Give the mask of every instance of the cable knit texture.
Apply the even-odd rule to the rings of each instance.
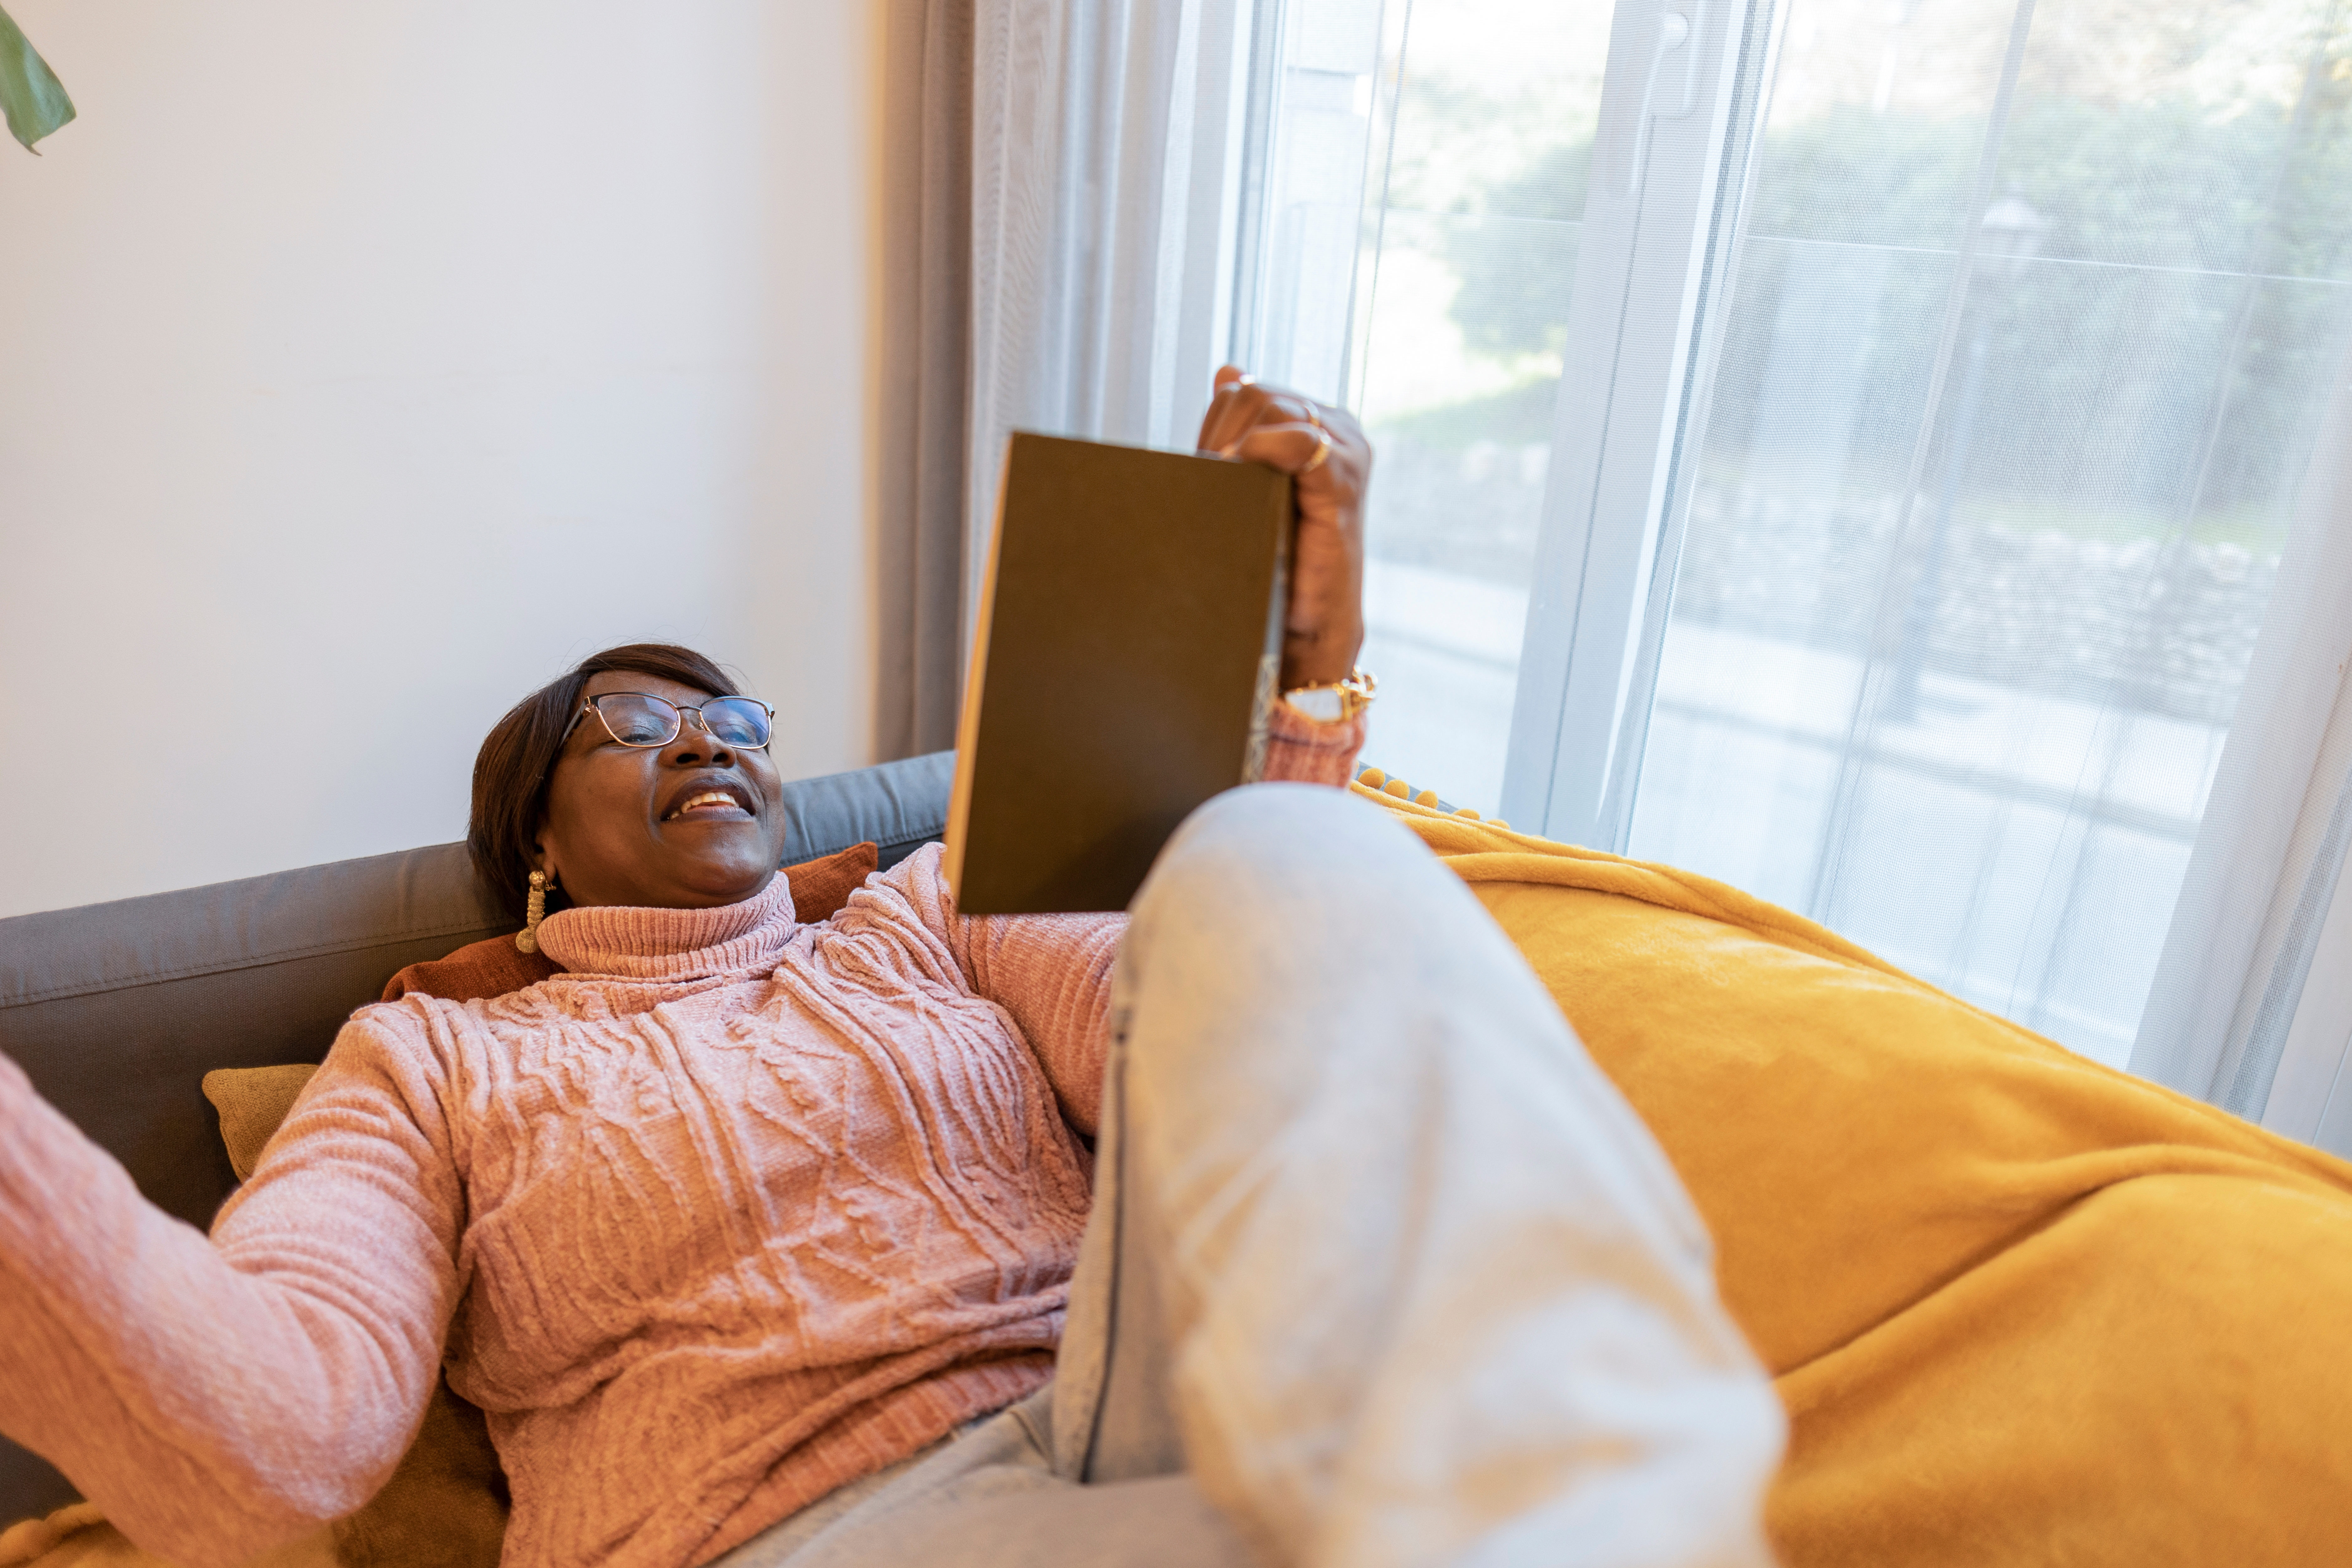
[[[572,909],[541,926],[542,948],[567,972],[510,996],[457,1004],[415,994],[356,1013],[209,1239],[145,1205],[120,1167],[36,1096],[16,1065],[0,1058],[0,1432],[53,1458],[141,1546],[198,1568],[228,1563],[361,1506],[387,1478],[413,1434],[445,1355],[452,1386],[484,1409],[515,1494],[506,1562],[675,1568],[709,1560],[830,1490],[1033,1391],[1048,1378],[1090,1190],[1087,1155],[1073,1131],[1095,1129],[1117,916],[958,917],[931,847],[870,881],[825,925],[797,924],[783,877],[749,902],[713,910]],[[1361,740],[1360,721],[1325,727],[1278,720],[1270,773],[1343,784]]]

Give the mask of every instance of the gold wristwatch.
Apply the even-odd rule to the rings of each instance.
[[[1330,723],[1352,719],[1373,701],[1377,693],[1377,679],[1370,672],[1359,666],[1343,680],[1286,690],[1282,695],[1283,701],[1303,716],[1317,722]]]

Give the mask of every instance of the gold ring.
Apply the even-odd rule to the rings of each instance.
[[[1285,398],[1294,400],[1300,405],[1295,417],[1321,431],[1326,428],[1318,416],[1316,405],[1309,399],[1292,394],[1269,394],[1269,401],[1277,411],[1287,416],[1291,414]]]
[[[1328,433],[1318,423],[1317,427],[1318,445],[1315,453],[1297,472],[1300,477],[1313,472],[1327,461],[1333,447],[1333,443]]]

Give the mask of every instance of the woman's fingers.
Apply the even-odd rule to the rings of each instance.
[[[1285,688],[1328,683],[1348,674],[1361,642],[1362,501],[1370,469],[1370,447],[1352,416],[1292,392],[1261,385],[1231,365],[1217,373],[1214,395],[1202,422],[1199,447],[1206,453],[1262,464],[1295,477],[1298,513],[1286,613],[1282,679]]]
[[[1370,448],[1357,423],[1343,410],[1327,407],[1297,394],[1256,384],[1233,366],[1218,372],[1217,390],[1202,425],[1200,448],[1203,453],[1263,464],[1297,477],[1302,521],[1308,528],[1337,527],[1343,534],[1356,535],[1360,530],[1360,499],[1369,477]]]
[[[1238,456],[1234,444],[1256,428],[1300,423],[1318,429],[1330,425],[1330,416],[1337,413],[1299,394],[1257,383],[1236,367],[1228,365],[1218,371],[1213,396],[1202,420],[1197,450],[1227,458]]]
[[[1197,450],[1227,456],[1226,448],[1262,418],[1271,395],[1237,368],[1228,365],[1218,372],[1215,392],[1202,422]]]
[[[1305,423],[1258,425],[1244,431],[1219,455],[1265,465],[1293,475],[1302,475],[1327,463],[1336,445],[1322,426]]]
[[[1261,432],[1275,429],[1302,428],[1314,432],[1332,432],[1331,411],[1297,395],[1254,386],[1237,391],[1222,409],[1213,408],[1204,423],[1200,451],[1227,458],[1240,457],[1239,443]]]

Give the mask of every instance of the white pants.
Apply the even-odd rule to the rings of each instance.
[[[1768,1563],[1759,1511],[1784,1433],[1774,1392],[1716,1299],[1707,1237],[1663,1154],[1470,891],[1381,810],[1330,789],[1271,784],[1222,795],[1186,822],[1139,892],[1119,963],[1095,1200],[1054,1385],[907,1465],[839,1492],[730,1553],[726,1568],[989,1568],[1288,1563],[1369,1568],[1442,1563],[1730,1568]]]

